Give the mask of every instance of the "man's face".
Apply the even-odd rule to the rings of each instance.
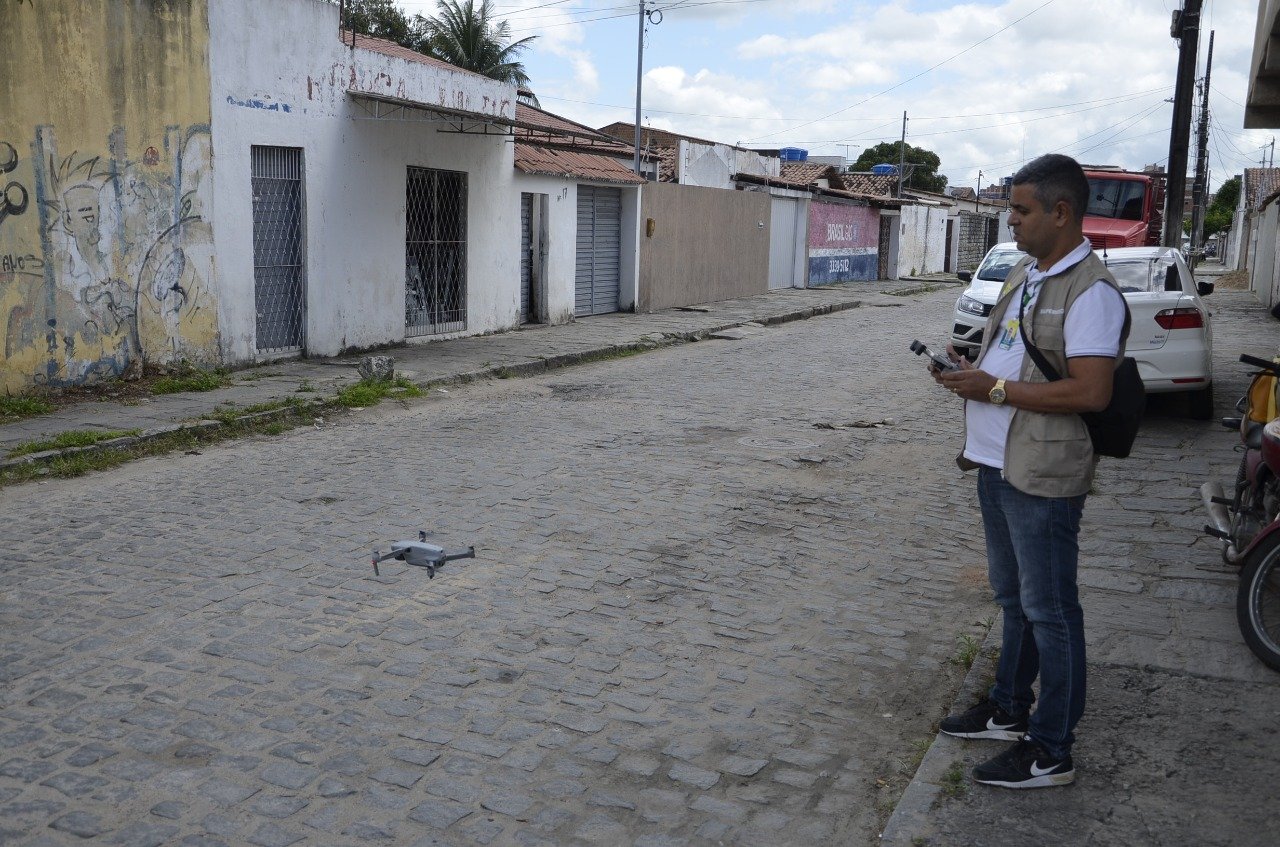
[[[1060,209],[1045,210],[1035,195],[1035,186],[1031,184],[1013,185],[1010,200],[1009,226],[1013,233],[1018,248],[1036,258],[1044,258],[1052,251],[1062,215]]]

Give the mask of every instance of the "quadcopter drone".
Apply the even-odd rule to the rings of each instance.
[[[380,550],[374,550],[372,562],[375,576],[380,576],[378,563],[390,559],[400,560],[411,566],[427,568],[429,579],[433,579],[437,570],[443,567],[446,562],[454,560],[475,557],[475,547],[470,546],[464,550],[449,550],[426,541],[427,531],[419,531],[418,541],[410,540],[393,542],[389,553],[381,554]]]

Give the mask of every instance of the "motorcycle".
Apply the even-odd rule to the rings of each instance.
[[[1223,541],[1222,557],[1227,564],[1241,567],[1237,599],[1237,621],[1245,641],[1256,656],[1273,669],[1280,671],[1280,416],[1277,412],[1277,389],[1280,384],[1280,363],[1242,354],[1239,361],[1257,368],[1248,392],[1235,406],[1241,415],[1222,418],[1222,426],[1239,431],[1243,452],[1232,494],[1228,498],[1219,482],[1206,482],[1200,490],[1210,521],[1204,532]]]

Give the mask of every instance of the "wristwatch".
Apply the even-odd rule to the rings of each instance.
[[[989,402],[998,406],[1004,404],[1006,397],[1005,387],[1006,380],[1003,378],[998,379],[988,395]]]

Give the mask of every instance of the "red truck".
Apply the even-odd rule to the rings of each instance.
[[[1095,249],[1140,246],[1159,246],[1162,238],[1166,175],[1161,171],[1126,171],[1118,167],[1086,165],[1084,171],[1090,185],[1090,200],[1083,222],[1084,233]]]

